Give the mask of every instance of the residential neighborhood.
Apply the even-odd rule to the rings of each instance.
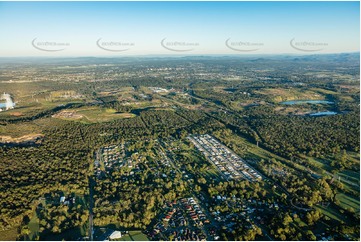
[[[206,134],[206,135],[195,135],[187,137],[196,147],[199,150],[204,154],[209,161],[215,165],[227,180],[234,179],[246,179],[252,181],[261,180],[262,176],[254,169],[237,155],[231,150],[222,144],[210,135]]]

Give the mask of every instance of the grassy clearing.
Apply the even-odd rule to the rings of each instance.
[[[344,215],[336,208],[331,205],[327,207],[324,207],[320,205],[317,205],[314,207],[320,209],[322,213],[332,219],[336,220],[340,222],[343,221],[347,221]]]
[[[129,231],[129,234],[126,235],[121,238],[120,241],[148,241],[148,240],[147,236],[140,231]]]
[[[360,163],[360,153],[348,151],[347,153],[348,155],[348,159],[350,159],[350,160],[355,162]]]
[[[39,228],[40,230],[39,223],[39,219],[36,212],[34,211],[33,215],[28,225],[31,232],[29,235],[29,240],[35,240],[35,239],[39,234]]]
[[[354,183],[358,183],[359,185],[360,179],[360,173],[353,171],[349,170],[345,170],[337,174],[340,176],[344,179],[350,181]]]
[[[310,89],[310,90],[321,93],[322,94],[328,94],[337,95],[338,93],[334,91],[329,90],[321,88],[314,88]]]
[[[151,101],[140,101],[132,102],[129,106],[134,109],[138,109],[142,108],[158,106],[163,103],[162,102],[160,99],[154,99]]]
[[[63,112],[56,115],[55,117],[58,118],[65,120],[72,121],[79,121],[85,123],[86,123],[109,122],[117,119],[130,118],[135,117],[136,115],[129,113],[117,113],[115,109],[108,108],[94,107],[84,107],[86,108],[76,109],[71,109],[63,110]],[[67,114],[71,113],[74,115],[69,115]]]
[[[359,212],[360,210],[360,201],[357,199],[349,195],[342,193],[340,193],[336,195],[336,197],[340,202],[340,206],[345,209],[350,208],[352,208],[356,211],[354,212]]]
[[[130,118],[135,117],[135,115],[130,113],[117,113],[115,109],[109,109],[97,107],[92,107],[90,108],[82,109],[77,112],[79,114],[84,116],[88,121],[93,123],[96,122],[108,122],[117,119]]]
[[[207,180],[214,179],[218,179],[221,175],[221,173],[217,170],[213,164],[212,164],[208,169],[203,172],[204,176],[205,175]]]
[[[324,170],[332,173],[333,168],[330,166],[328,161],[320,158],[308,157],[307,157],[310,164],[311,164],[315,167],[319,169],[317,169],[318,172],[322,172]]]
[[[294,88],[295,89],[274,88],[265,88],[260,90],[256,91],[256,93],[270,97],[274,102],[280,102],[290,100],[323,100],[325,97],[318,92],[315,92],[310,90],[306,90]]]
[[[337,173],[337,174],[341,179],[342,184],[343,184],[345,189],[349,190],[349,191],[357,189],[357,185],[361,184],[360,183],[360,177],[359,172],[354,171],[350,170],[344,170],[342,171]],[[318,158],[308,157],[308,161],[314,166],[313,170],[317,173],[320,174],[325,175],[325,171],[332,173],[333,168],[329,165],[330,161],[323,159]],[[356,186],[352,185],[356,183]],[[332,174],[328,174],[331,175],[332,177]]]
[[[13,229],[2,231],[0,231],[0,241],[15,241],[17,237],[18,233],[18,229],[16,228],[11,228]]]
[[[32,122],[25,122],[21,124],[8,124],[5,126],[0,125],[0,136],[10,136],[13,138],[17,138],[26,135],[32,134],[36,134],[41,133],[41,129],[39,126]]]

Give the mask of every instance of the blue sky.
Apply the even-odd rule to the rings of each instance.
[[[359,51],[360,41],[359,2],[0,2],[0,56],[101,56],[186,54],[303,54],[351,52]],[[109,50],[126,50],[119,52],[103,50],[99,45]],[[171,50],[190,50],[180,52]],[[228,46],[224,43],[229,39]],[[62,50],[60,51],[42,51],[49,50]],[[161,41],[165,39],[162,46]]]

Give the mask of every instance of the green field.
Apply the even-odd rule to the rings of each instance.
[[[0,136],[10,136],[13,138],[17,138],[25,135],[41,133],[42,132],[40,127],[33,122],[28,122],[21,125],[13,124],[9,124],[5,126],[0,125]]]
[[[332,172],[333,168],[329,165],[330,162],[324,159],[311,157],[307,157],[310,164],[311,163],[317,169],[316,171],[321,173],[324,170],[328,172]]]
[[[29,240],[33,240],[36,239],[39,234],[39,219],[36,212],[34,211],[33,215],[28,225],[31,232],[29,235]]]
[[[346,219],[344,215],[342,214],[341,213],[338,209],[331,205],[327,207],[324,207],[320,205],[316,205],[315,208],[317,208],[321,210],[323,214],[334,220],[340,221],[346,221]]]
[[[355,212],[359,213],[360,209],[360,201],[357,199],[346,194],[342,193],[338,193],[336,196],[336,197],[340,202],[340,206],[345,209],[351,208],[354,209]]]
[[[123,241],[147,241],[149,240],[146,235],[141,232],[142,231],[129,231],[129,234],[128,234],[124,236],[120,239],[118,240]]]
[[[308,157],[308,161],[317,169],[317,171],[321,173],[323,169],[324,170],[331,173],[332,173],[333,169],[334,169],[330,164],[331,161],[330,161],[326,159],[316,158],[312,157]],[[359,184],[360,179],[359,172],[348,170],[343,170],[338,173],[339,176],[345,180],[347,180],[351,182],[357,183]],[[353,161],[356,159],[350,156],[348,158],[352,160]]]
[[[319,92],[315,92],[311,90],[297,89],[272,88],[265,88],[255,91],[255,93],[256,93],[267,96],[269,98],[273,101],[276,102],[280,102],[290,100],[322,100],[326,98],[321,94]]]
[[[358,173],[354,171],[349,170],[345,170],[337,174],[340,176],[344,179],[351,182],[358,184],[359,184],[360,180],[359,173]]]
[[[118,119],[131,118],[136,116],[135,114],[129,113],[118,113],[115,109],[98,107],[83,107],[85,108],[75,109],[69,109],[65,110],[59,113],[54,117],[59,118],[64,120],[73,121],[77,121],[85,123],[86,123],[109,122]],[[65,112],[73,112],[75,115],[72,117],[67,117],[62,114]]]

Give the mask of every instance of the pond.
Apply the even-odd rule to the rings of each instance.
[[[291,101],[286,101],[279,103],[282,104],[289,105],[302,104],[306,104],[304,103],[311,104],[333,104],[333,102],[324,100],[289,100]]]
[[[311,116],[321,116],[336,115],[337,113],[338,112],[330,111],[320,111],[322,112],[318,112],[309,114]]]
[[[0,103],[0,109],[5,108],[6,108],[6,103]],[[14,107],[16,105],[13,103],[12,102],[11,107]]]

